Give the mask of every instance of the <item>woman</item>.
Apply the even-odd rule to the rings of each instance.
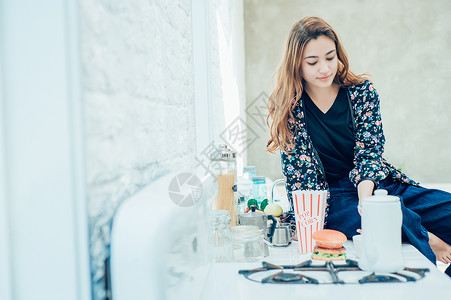
[[[372,83],[363,75],[357,75],[350,71],[346,53],[336,34],[329,24],[317,17],[305,17],[295,24],[290,32],[282,62],[275,75],[276,85],[269,99],[269,113],[267,121],[270,128],[270,139],[266,147],[269,152],[281,149],[282,167],[289,199],[292,204],[291,191],[302,189],[329,189],[328,207],[326,213],[326,228],[340,230],[350,239],[360,227],[360,212],[357,207],[361,200],[371,195],[376,188],[386,189],[390,194],[400,196],[403,215],[403,240],[411,243],[435,264],[437,259],[445,263],[451,263],[451,194],[443,191],[426,189],[420,186],[386,161],[383,157],[384,136],[381,122],[379,97]]]

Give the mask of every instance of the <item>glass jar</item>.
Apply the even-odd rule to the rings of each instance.
[[[233,260],[236,262],[254,262],[263,259],[264,255],[264,244],[261,230],[257,226],[247,225],[239,225],[241,226],[236,226],[231,229],[232,236],[233,256]]]
[[[218,188],[218,192],[213,203],[213,209],[222,209],[230,211],[231,221],[231,226],[235,226],[236,222],[236,201],[237,201],[235,193],[236,189],[236,153],[225,145],[220,145],[209,155],[210,159],[210,170],[216,178]]]
[[[253,183],[252,188],[251,198],[256,199],[258,203],[259,206],[264,199],[267,199],[267,193],[266,180],[264,176],[254,176],[252,179]]]
[[[230,214],[228,210],[212,210],[208,216],[209,230],[209,245],[210,261],[215,262],[230,262],[232,259],[232,245],[231,241],[230,220]]]

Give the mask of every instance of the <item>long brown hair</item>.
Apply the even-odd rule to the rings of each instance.
[[[361,83],[366,80],[365,74],[357,75],[350,71],[347,55],[337,35],[330,25],[322,19],[318,17],[305,17],[294,24],[290,31],[282,61],[274,76],[276,80],[274,88],[269,98],[268,103],[269,113],[267,119],[267,123],[270,129],[270,138],[267,144],[267,151],[272,152],[279,149],[286,152],[291,152],[294,147],[294,141],[293,134],[288,127],[288,117],[294,119],[292,111],[300,99],[303,91],[303,79],[301,65],[305,45],[312,39],[316,39],[321,35],[327,36],[335,42],[337,56],[338,58],[338,70],[333,82],[341,86],[346,86]],[[268,123],[271,118],[273,123]]]

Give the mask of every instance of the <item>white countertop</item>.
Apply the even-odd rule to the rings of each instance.
[[[451,279],[441,272],[416,249],[408,244],[404,244],[402,249],[406,267],[421,268],[429,268],[430,270],[425,277],[415,282],[389,283],[347,284],[321,284],[317,285],[309,284],[264,284],[250,281],[238,273],[239,270],[261,267],[261,262],[249,263],[214,263],[210,265],[210,270],[203,291],[201,299],[247,299],[318,299],[390,299],[451,299]],[[263,258],[264,261],[276,264],[293,265],[310,259],[310,254],[299,254],[297,242],[293,242],[289,247],[270,247],[270,256]],[[352,242],[348,241],[343,244],[347,249],[348,258],[357,261]]]
[[[414,248],[408,245],[403,247],[407,267],[418,267],[431,269],[424,278],[416,282],[402,283],[395,283],[335,285],[263,284],[250,281],[238,273],[239,270],[261,267],[261,262],[213,264],[208,263],[208,247],[205,216],[209,201],[215,197],[215,181],[208,179],[201,179],[204,189],[201,200],[189,207],[183,207],[178,205],[169,198],[168,187],[179,171],[168,174],[144,188],[122,203],[115,215],[112,228],[111,249],[111,280],[114,300],[145,299],[203,300],[218,299],[265,299],[276,298],[281,300],[302,299],[393,299],[451,299],[450,294],[451,280],[441,272]],[[292,265],[308,260],[310,255],[299,255],[297,242],[285,248],[270,248],[270,256],[263,259],[269,263]],[[285,192],[282,188],[280,196],[275,192],[275,198],[282,206],[287,204]],[[355,258],[352,242],[345,242],[350,260]],[[198,177],[202,178],[205,170],[199,167]],[[155,201],[159,202],[159,209],[155,210]]]

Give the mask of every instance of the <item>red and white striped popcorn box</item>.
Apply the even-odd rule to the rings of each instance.
[[[324,220],[327,198],[327,190],[314,191],[308,190],[298,190],[292,192],[293,203],[296,222],[296,227],[300,253],[304,254],[313,252],[314,242],[312,238],[312,234],[317,231],[323,229],[324,225]]]

